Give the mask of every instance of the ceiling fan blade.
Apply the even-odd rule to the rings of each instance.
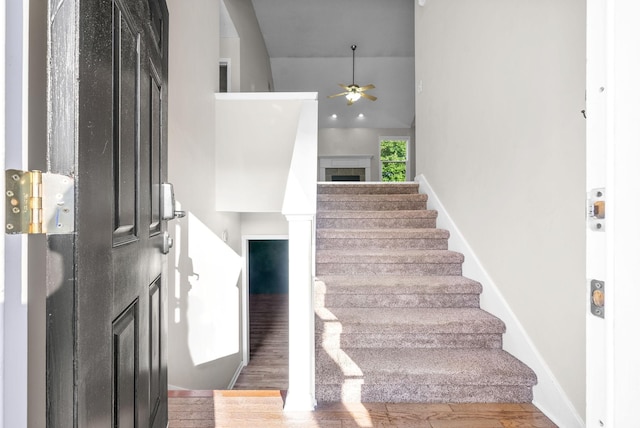
[[[336,94],[332,95],[330,95],[326,98],[333,98],[341,96],[343,96],[349,93],[350,92],[344,92]]]
[[[343,84],[339,84],[337,85],[348,91],[350,89],[350,85],[348,86]]]
[[[377,99],[377,97],[370,95],[366,93],[362,92],[361,95],[363,97],[372,101],[378,100]]]
[[[371,84],[364,86],[360,88],[363,92],[364,91],[371,89],[374,89],[375,87],[375,85]]]

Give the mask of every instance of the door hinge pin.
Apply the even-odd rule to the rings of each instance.
[[[42,233],[42,172],[35,170],[30,173],[31,183],[31,194],[29,198],[30,213],[29,234],[37,234]]]

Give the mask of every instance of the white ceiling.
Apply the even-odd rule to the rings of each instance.
[[[299,91],[319,92],[319,125],[323,128],[342,128],[363,127],[386,128],[411,128],[414,117],[414,0],[252,0],[271,60],[275,90],[280,92]],[[337,84],[352,84],[351,44],[356,44],[355,83],[362,86],[372,83],[377,87],[367,92],[379,98],[374,102],[363,99],[348,107],[343,96],[329,100],[326,96],[344,91]],[[339,117],[333,120],[330,116],[334,113]],[[359,118],[361,112],[365,117]]]

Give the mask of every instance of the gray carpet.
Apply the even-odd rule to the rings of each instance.
[[[505,331],[504,322],[479,308],[480,283],[461,276],[464,255],[448,250],[449,231],[436,228],[437,212],[426,209],[427,195],[419,194],[416,183],[318,183],[317,241],[315,299],[316,312],[316,394],[319,401],[361,402],[531,402],[536,376],[528,367],[502,349],[502,335]]]

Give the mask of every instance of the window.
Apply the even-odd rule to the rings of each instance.
[[[393,137],[380,137],[380,162],[381,180],[384,182],[399,182],[407,180],[408,148],[408,138],[404,137],[397,138]]]

